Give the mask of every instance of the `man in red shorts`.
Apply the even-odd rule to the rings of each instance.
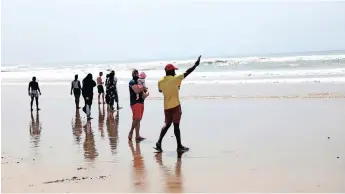
[[[146,138],[141,137],[140,134],[140,122],[142,118],[144,111],[144,102],[145,98],[149,95],[149,91],[144,88],[139,88],[137,84],[138,84],[139,73],[137,69],[133,70],[132,75],[133,79],[129,82],[130,102],[131,107],[133,115],[133,119],[131,129],[129,133],[128,138],[130,140],[132,140],[133,132],[135,128],[136,136],[136,141],[139,142],[145,139]],[[137,100],[137,95],[135,94],[139,94],[139,98]]]
[[[188,151],[190,148],[182,146],[181,139],[180,130],[179,126],[182,113],[179,98],[179,88],[182,81],[185,78],[192,72],[194,71],[196,67],[200,64],[200,60],[201,56],[200,55],[195,64],[184,73],[176,76],[175,72],[178,68],[171,64],[167,64],[165,67],[166,76],[159,80],[158,84],[159,92],[162,92],[164,96],[164,106],[165,120],[165,124],[161,130],[160,136],[155,148],[157,151],[162,152],[162,141],[166,133],[171,125],[172,123],[174,126],[174,133],[176,138],[177,144],[177,151],[180,152]]]

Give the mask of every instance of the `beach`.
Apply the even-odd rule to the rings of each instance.
[[[148,139],[138,144],[128,142],[127,137],[131,122],[128,85],[120,83],[119,88],[120,105],[124,108],[112,116],[103,111],[103,104],[98,109],[96,87],[92,109],[91,128],[82,128],[86,123],[86,116],[82,111],[76,112],[73,97],[69,94],[70,84],[41,84],[40,111],[36,114],[35,107],[31,117],[29,105],[30,100],[27,94],[27,84],[15,83],[2,84],[1,104],[2,150],[2,192],[195,192],[345,192],[345,132],[344,128],[345,104],[344,83],[250,84],[183,84],[180,92],[182,107],[181,133],[183,144],[191,149],[178,158],[173,128],[169,130],[163,142],[163,153],[155,154],[153,148],[158,138],[164,119],[162,95],[158,93],[156,84],[149,84],[150,96],[145,102],[145,111],[141,126],[141,134]]]

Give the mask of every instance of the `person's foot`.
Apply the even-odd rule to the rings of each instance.
[[[42,109],[38,108],[37,107],[37,111],[40,111]]]
[[[147,138],[141,137],[137,137],[136,139],[136,143],[137,141],[138,143],[146,139]]]
[[[129,141],[133,140],[132,139],[133,133],[129,133],[128,138]]]
[[[177,152],[184,152],[189,151],[189,148],[184,146],[179,147],[177,148]]]
[[[153,148],[159,152],[162,152],[163,151],[161,147],[161,144],[157,142],[156,145],[157,146]]]
[[[94,118],[90,117],[87,117],[87,121],[89,121]]]

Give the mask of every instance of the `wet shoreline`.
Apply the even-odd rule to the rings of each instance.
[[[139,144],[127,142],[127,136],[131,120],[131,115],[128,99],[128,88],[122,87],[119,91],[121,104],[124,108],[118,114],[110,115],[101,105],[98,110],[96,94],[92,110],[93,119],[90,128],[84,128],[86,121],[84,113],[74,111],[73,98],[65,86],[46,86],[42,88],[41,110],[37,116],[34,110],[32,118],[29,109],[29,97],[25,96],[26,86],[2,86],[2,192],[345,192],[344,162],[345,132],[342,127],[345,110],[341,109],[345,104],[342,98],[330,97],[344,95],[341,85],[329,85],[317,84],[286,88],[277,86],[253,87],[244,85],[240,87],[230,87],[225,90],[223,86],[204,87],[190,85],[181,89],[183,117],[181,123],[181,130],[183,142],[192,149],[180,158],[176,152],[176,143],[172,128],[167,134],[163,142],[164,153],[156,155],[153,148],[163,122],[163,104],[158,92],[154,90],[155,85],[151,85],[151,99],[146,101],[144,117],[142,123],[142,135],[148,139]],[[276,98],[233,98],[226,100],[219,98],[204,99],[203,96],[219,96],[224,98],[231,96],[287,96],[291,95],[312,96],[312,98],[295,98],[277,100]]]

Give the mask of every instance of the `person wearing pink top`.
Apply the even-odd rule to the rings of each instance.
[[[138,87],[145,90],[146,89],[147,89],[145,82],[146,76],[147,75],[143,72],[142,71],[139,75],[138,83]],[[136,94],[137,96],[137,100],[139,99],[139,95],[141,94]]]

